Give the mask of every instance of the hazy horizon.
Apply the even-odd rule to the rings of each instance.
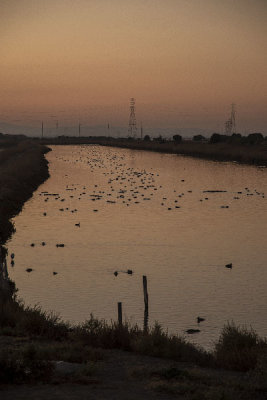
[[[0,40],[2,51],[0,82],[1,91],[0,106],[0,127],[6,124],[37,129],[43,119],[46,127],[53,127],[58,120],[60,126],[70,127],[77,125],[79,120],[83,126],[110,126],[127,128],[129,116],[129,98],[136,97],[136,117],[139,128],[141,122],[149,129],[168,129],[172,131],[200,130],[222,133],[225,121],[229,118],[231,103],[235,103],[237,111],[237,131],[243,134],[258,132],[267,133],[267,81],[266,54],[267,34],[266,20],[267,14],[267,2],[263,0],[241,0],[233,1],[206,0],[200,1],[164,0],[131,1],[114,0],[110,3],[106,0],[91,1],[49,0],[44,1],[34,0],[2,0],[0,6]]]

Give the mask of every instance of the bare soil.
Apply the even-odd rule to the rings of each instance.
[[[28,384],[0,385],[0,400],[133,400],[142,400],[153,399],[162,400],[177,399],[194,400],[201,399],[205,400],[258,399],[263,400],[267,398],[267,392],[261,389],[257,391],[257,385],[248,374],[216,369],[201,368],[188,363],[183,363],[131,353],[119,350],[101,350],[103,357],[95,362],[91,375],[86,377],[80,376],[74,380],[72,375],[80,364],[62,363],[60,368],[56,368],[55,374],[49,384],[39,382]],[[24,346],[29,342],[29,338],[15,338],[4,336],[0,338],[0,349]]]

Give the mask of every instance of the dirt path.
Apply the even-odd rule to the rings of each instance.
[[[173,399],[184,400],[266,400],[267,396],[267,384],[260,385],[253,375],[249,373],[242,373],[217,369],[202,368],[188,363],[183,363],[146,356],[119,350],[99,350],[100,357],[90,363],[92,368],[87,375],[82,371],[84,364],[64,362],[57,363],[55,372],[48,384],[35,383],[35,384],[0,385],[0,400],[7,400],[169,400]],[[27,343],[27,338],[16,338],[0,336],[0,348],[10,350],[15,348],[19,349]]]
[[[158,400],[173,399],[173,396],[162,393],[157,393],[150,385],[149,371],[172,367],[175,363],[155,358],[141,356],[134,354],[116,350],[114,351],[105,351],[106,355],[104,360],[97,363],[95,372],[87,384],[67,383],[48,384],[26,385],[8,385],[0,386],[0,396],[1,400],[65,400],[96,400],[116,400],[120,399],[125,400],[146,400],[144,399]]]

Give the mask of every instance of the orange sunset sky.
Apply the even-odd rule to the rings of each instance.
[[[231,103],[235,103],[237,110],[237,130],[242,133],[261,132],[267,135],[267,0],[58,0],[0,0],[0,47],[1,51],[0,66],[0,123],[7,123],[28,126],[38,125],[41,119],[51,125],[56,118],[61,124],[74,124],[78,119],[85,125],[105,125],[108,121],[115,126],[127,126],[129,114],[129,97],[136,97],[136,113],[138,124],[142,119],[144,126],[174,128],[199,128],[222,132],[225,120],[229,117]]]

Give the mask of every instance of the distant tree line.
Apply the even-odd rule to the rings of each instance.
[[[265,137],[260,133],[252,133],[247,136],[243,136],[239,133],[235,133],[230,136],[216,133],[212,134],[212,135],[210,139],[210,143],[219,143],[223,142],[237,144],[251,144],[249,145],[260,144],[264,142],[264,141],[267,142],[267,137],[263,138]]]
[[[37,140],[44,144],[78,144],[87,143],[122,142],[136,141],[153,142],[158,144],[169,143],[179,144],[184,141],[188,142],[190,140],[184,138],[179,134],[174,134],[171,139],[164,138],[160,135],[151,139],[150,135],[146,134],[143,139],[131,137],[118,138],[103,136],[92,136],[80,137],[66,136],[64,135],[52,138],[31,138],[31,140]],[[264,137],[262,133],[252,133],[247,136],[243,136],[239,133],[235,133],[230,136],[225,134],[213,133],[210,138],[208,138],[200,134],[193,135],[192,141],[200,143],[209,143],[213,144],[220,143],[256,145],[267,143],[267,137]],[[12,135],[0,133],[0,147],[8,147],[14,145],[19,142],[29,139],[26,135]]]
[[[192,140],[196,142],[216,143],[220,143],[243,144],[247,144],[251,145],[258,144],[265,142],[267,143],[267,137],[265,137],[260,133],[252,133],[247,136],[243,136],[239,133],[235,133],[230,136],[225,134],[213,133],[209,139],[200,134],[194,135]],[[143,140],[147,142],[151,141],[159,143],[165,143],[171,141],[161,136],[161,135],[152,139],[149,135],[145,135]],[[183,137],[178,134],[172,135],[172,141],[176,143],[180,143],[183,141]]]

